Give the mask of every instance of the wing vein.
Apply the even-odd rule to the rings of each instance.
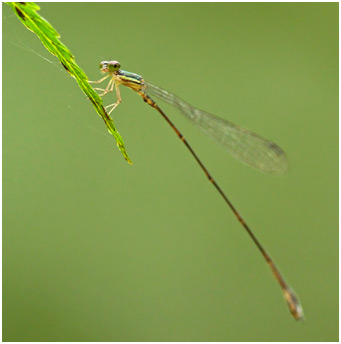
[[[275,143],[247,129],[245,129],[226,120],[213,115],[205,111],[199,110],[173,94],[159,87],[149,83],[145,83],[146,92],[162,100],[178,109],[192,124],[198,128],[205,134],[218,143],[221,147],[235,158],[263,172],[275,174],[284,174],[288,168],[288,161],[286,153]]]

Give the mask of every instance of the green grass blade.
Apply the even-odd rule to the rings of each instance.
[[[108,129],[109,133],[113,135],[121,152],[128,163],[132,163],[125,149],[124,143],[119,133],[115,127],[113,121],[104,108],[101,97],[93,90],[89,83],[86,75],[80,67],[75,62],[74,57],[68,49],[59,39],[60,36],[56,30],[43,18],[36,12],[41,8],[33,2],[8,2],[7,4],[12,8],[14,12],[20,20],[28,29],[36,34],[49,52],[57,57],[63,66],[71,76],[75,78],[79,86],[92,103],[95,108],[98,115],[102,117]]]

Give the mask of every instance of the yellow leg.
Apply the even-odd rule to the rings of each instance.
[[[114,107],[108,112],[109,116],[110,114],[117,106],[118,105],[120,104],[122,100],[120,94],[119,86],[115,83],[113,83],[112,88],[111,86],[111,91],[113,90],[114,84],[115,84],[115,88],[116,92],[117,99],[116,103],[114,103],[105,107],[106,109],[112,107]]]
[[[109,74],[107,75],[101,79],[97,81],[87,81],[90,83],[100,83],[109,77],[110,75]]]
[[[108,84],[106,88],[107,89],[95,88],[93,89],[103,91],[103,93],[99,94],[99,96],[103,96],[107,94],[108,92],[112,92],[113,90],[114,85],[115,81],[115,79],[111,79]]]

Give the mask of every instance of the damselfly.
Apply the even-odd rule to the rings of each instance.
[[[109,114],[121,103],[121,97],[119,87],[121,84],[137,92],[147,104],[157,110],[172,128],[190,152],[201,168],[209,180],[214,186],[251,238],[265,259],[282,289],[285,298],[288,304],[291,314],[298,320],[303,319],[303,310],[299,302],[297,297],[285,280],[273,261],[270,256],[260,243],[240,214],[222,190],[184,137],[174,124],[149,95],[154,96],[177,108],[190,122],[200,129],[206,134],[218,142],[226,151],[239,160],[261,171],[276,174],[281,174],[285,173],[288,167],[288,161],[285,152],[276,144],[246,129],[240,127],[230,122],[198,109],[190,105],[175,95],[145,81],[140,75],[121,70],[119,61],[102,61],[100,64],[100,70],[108,75],[97,81],[89,81],[93,83],[100,83],[110,77],[109,83],[106,88],[96,88],[94,89],[102,92],[99,96],[103,96],[115,89],[117,98],[116,102],[106,107],[106,109],[110,109]]]

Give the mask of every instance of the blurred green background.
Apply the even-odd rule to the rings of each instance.
[[[306,315],[305,322],[296,322],[290,315],[279,288],[261,255],[182,144],[157,112],[145,104],[137,94],[121,87],[122,103],[112,115],[134,165],[128,166],[91,104],[54,56],[48,53],[35,35],[26,29],[7,5],[3,7],[3,341],[338,341],[338,3],[167,3],[42,3],[40,14],[52,24],[91,80],[100,79],[99,62],[108,58],[120,61],[123,69],[140,74],[147,80],[173,92],[198,107],[248,128],[276,142],[286,150],[290,159],[290,172],[281,178],[265,175],[235,161],[168,106],[160,104],[183,132],[196,151],[258,236],[299,296]],[[113,94],[104,98],[106,104],[113,103]]]

